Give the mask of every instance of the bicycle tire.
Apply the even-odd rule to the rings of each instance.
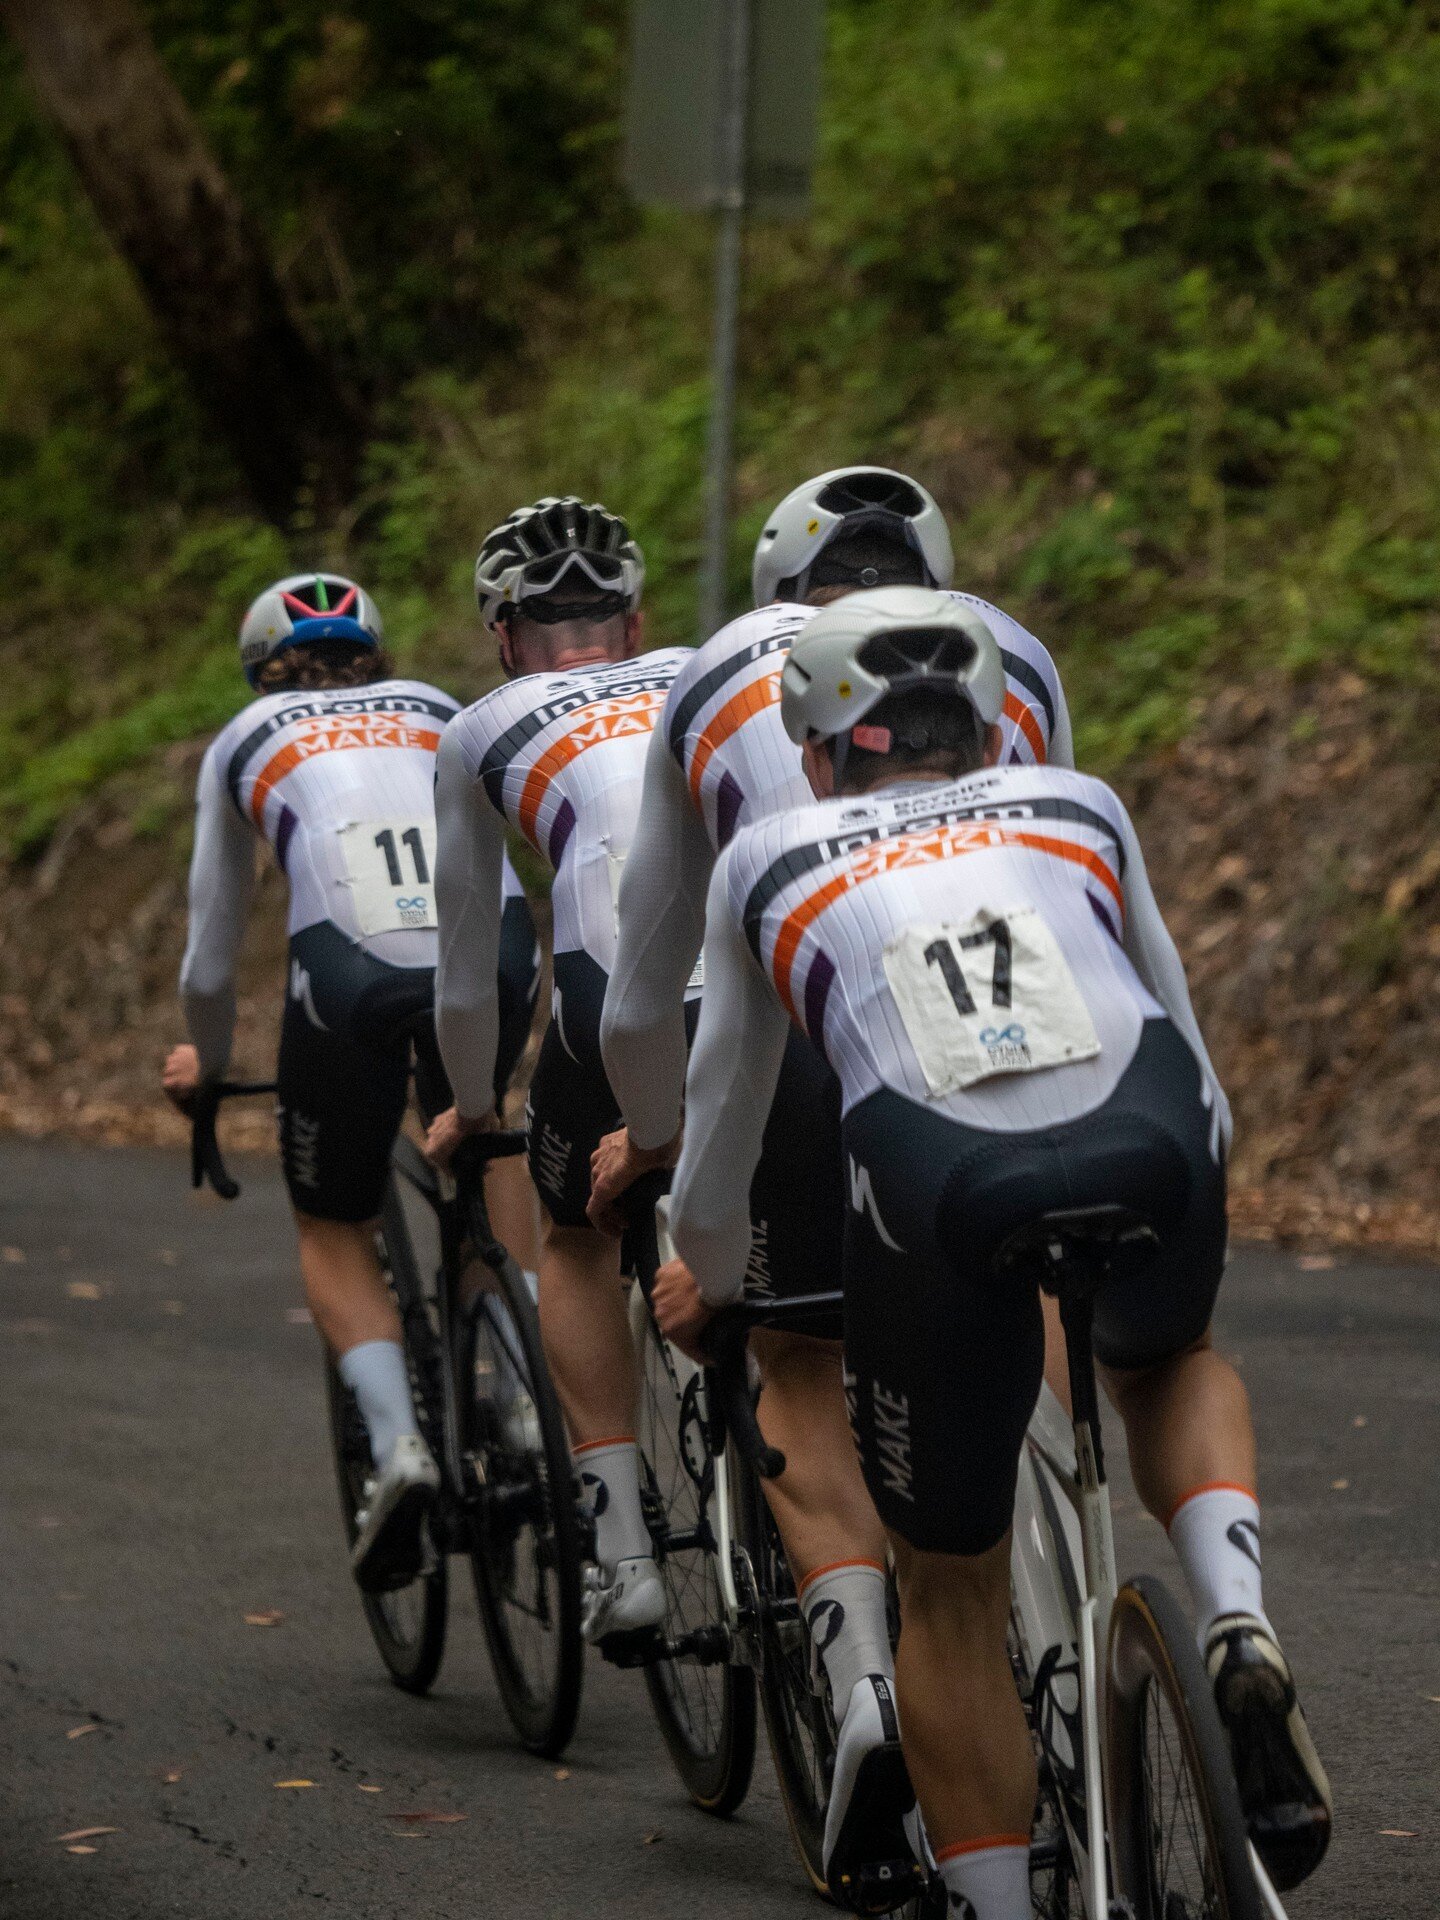
[[[660,1630],[670,1640],[703,1631],[724,1631],[724,1614],[707,1509],[717,1464],[708,1443],[702,1375],[665,1342],[637,1298],[635,1329],[641,1378],[638,1442],[642,1500],[666,1594],[666,1614]],[[738,1809],[748,1792],[755,1758],[757,1726],[756,1678],[749,1668],[728,1660],[704,1661],[684,1656],[647,1662],[644,1673],[651,1706],[673,1763],[694,1805],[719,1818]]]
[[[392,1679],[404,1690],[421,1696],[431,1688],[443,1661],[448,1623],[448,1578],[445,1557],[431,1545],[430,1565],[407,1586],[385,1593],[358,1593],[371,1636]],[[363,1500],[364,1481],[373,1471],[368,1437],[354,1397],[331,1363],[326,1370],[328,1404],[337,1480],[347,1544],[353,1546],[356,1535],[356,1513]]]
[[[756,1475],[744,1471],[737,1531],[750,1568],[760,1650],[759,1693],[771,1753],[792,1843],[813,1889],[824,1895],[827,1891],[823,1865],[823,1836],[835,1754],[835,1727],[828,1702],[811,1684],[809,1638],[782,1543]]]
[[[473,1508],[469,1554],[477,1601],[501,1698],[521,1743],[533,1753],[553,1759],[563,1752],[575,1730],[581,1697],[584,1649],[580,1634],[582,1541],[568,1438],[543,1353],[537,1311],[521,1271],[508,1258],[498,1271],[477,1263],[479,1289],[462,1318],[455,1386],[462,1453],[474,1461],[481,1493]]]
[[[1161,1581],[1142,1575],[1121,1589],[1112,1612],[1106,1665],[1105,1746],[1110,1798],[1112,1853],[1117,1892],[1129,1902],[1136,1920],[1264,1920],[1265,1908],[1249,1861],[1247,1837],[1228,1747],[1210,1686],[1185,1615]],[[1189,1779],[1193,1806],[1185,1811],[1184,1833],[1177,1833],[1180,1776]],[[1165,1777],[1176,1775],[1177,1801],[1173,1814],[1163,1806]],[[1174,1738],[1166,1737],[1166,1718],[1174,1728]],[[1185,1856],[1194,1849],[1193,1867]]]

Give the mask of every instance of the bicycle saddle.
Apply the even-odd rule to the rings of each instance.
[[[1067,1272],[1077,1269],[1097,1279],[1144,1265],[1160,1244],[1152,1224],[1132,1209],[1114,1203],[1089,1207],[1051,1210],[1008,1235],[996,1252],[993,1264],[1000,1272],[1033,1271],[1046,1291],[1056,1291],[1056,1285]]]

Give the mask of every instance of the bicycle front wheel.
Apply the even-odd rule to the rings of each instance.
[[[477,1597],[499,1690],[515,1730],[528,1750],[553,1759],[567,1746],[578,1717],[583,1669],[580,1612],[582,1547],[569,1444],[544,1357],[536,1309],[521,1271],[509,1260],[500,1272],[477,1266],[479,1290],[466,1309],[457,1372],[457,1400],[462,1448],[480,1485],[472,1511],[470,1556]]]
[[[1112,1849],[1117,1892],[1129,1901],[1137,1920],[1264,1920],[1264,1905],[1249,1862],[1247,1838],[1228,1748],[1214,1699],[1186,1617],[1164,1586],[1152,1577],[1139,1577],[1120,1590],[1113,1609],[1109,1637],[1106,1718],[1107,1774],[1110,1788]]]
[[[645,1673],[651,1704],[671,1758],[694,1804],[718,1816],[732,1814],[748,1792],[754,1761],[757,1723],[754,1675],[749,1669],[732,1663],[711,1511],[717,1495],[717,1464],[708,1441],[703,1374],[664,1340],[637,1296],[634,1323],[642,1378],[638,1441],[642,1500],[665,1590],[666,1614],[660,1630],[676,1654],[646,1664]]]

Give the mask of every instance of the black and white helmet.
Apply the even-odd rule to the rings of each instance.
[[[905,475],[883,467],[861,466],[833,470],[801,484],[783,499],[768,518],[755,550],[752,579],[756,607],[780,598],[800,600],[819,581],[812,577],[817,563],[834,540],[843,535],[848,542],[869,535],[879,546],[906,546],[920,558],[928,587],[949,587],[954,575],[954,558],[949,532],[939,505],[922,485]],[[858,590],[888,584],[879,566],[863,566],[843,582]]]
[[[544,598],[546,606],[533,609],[537,618],[573,618],[573,608],[560,588],[578,589],[578,601],[593,609],[597,594],[614,597],[611,611],[632,613],[639,606],[645,574],[643,555],[624,521],[598,503],[586,504],[574,496],[548,496],[517,510],[485,537],[475,567],[475,590],[483,622],[492,629],[527,600]]]
[[[261,665],[274,654],[288,647],[342,639],[377,649],[384,644],[383,626],[376,606],[362,588],[346,577],[321,573],[291,575],[274,583],[253,601],[242,622],[239,639],[242,668],[253,687]]]
[[[798,744],[811,737],[830,738],[849,733],[888,695],[924,686],[969,702],[984,727],[1001,719],[1007,683],[999,645],[989,626],[975,610],[945,592],[902,585],[850,594],[818,613],[796,636],[781,675],[781,718],[788,736]]]

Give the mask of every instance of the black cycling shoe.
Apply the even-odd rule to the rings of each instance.
[[[1227,1615],[1216,1621],[1206,1639],[1205,1664],[1230,1742],[1236,1778],[1249,1835],[1276,1889],[1283,1892],[1300,1885],[1320,1864],[1330,1841],[1333,1809],[1329,1783],[1310,1736],[1286,1659],[1267,1624],[1251,1615]]]
[[[856,1684],[841,1727],[827,1813],[824,1856],[827,1887],[832,1899],[851,1911],[871,1916],[889,1913],[919,1893],[924,1877],[905,1831],[904,1818],[914,1808],[915,1798],[902,1752],[890,1683],[883,1676],[871,1675]]]

